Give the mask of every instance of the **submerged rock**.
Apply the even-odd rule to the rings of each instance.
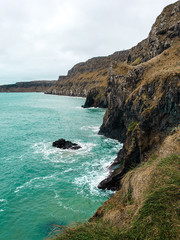
[[[67,141],[64,139],[60,139],[58,140],[54,142],[53,142],[52,146],[55,147],[63,149],[70,149],[77,150],[81,148],[82,147],[75,143],[70,142],[72,141]]]

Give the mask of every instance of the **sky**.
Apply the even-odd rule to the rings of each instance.
[[[14,83],[20,81],[45,80],[57,80],[59,75],[66,75],[68,70],[72,68],[76,63],[85,61],[96,56],[105,56],[113,53],[113,52],[131,48],[139,42],[147,37],[152,25],[165,6],[172,3],[177,2],[172,0],[0,0],[0,85]]]

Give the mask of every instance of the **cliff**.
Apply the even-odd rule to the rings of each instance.
[[[89,222],[67,228],[54,239],[89,239],[87,240],[96,239],[102,240],[137,239],[163,239],[179,239],[179,219],[178,214],[179,210],[180,184],[179,172],[180,160],[180,24],[180,1],[166,7],[157,19],[150,32],[148,38],[143,41],[128,51],[127,62],[120,62],[114,61],[111,65],[107,81],[106,96],[108,106],[100,129],[100,133],[108,137],[114,138],[124,143],[123,147],[119,152],[114,162],[110,167],[110,176],[99,184],[99,188],[106,189],[116,190],[115,194],[99,208]]]
[[[0,92],[43,92],[50,88],[56,81],[47,81],[43,80],[45,81],[38,81],[22,82],[18,82],[14,84],[2,85],[0,87]]]
[[[67,76],[60,76],[56,84],[46,91],[47,94],[65,95],[72,96],[80,96],[85,97],[89,94],[88,98],[93,100],[89,100],[85,103],[85,107],[89,107],[93,106],[98,107],[98,106],[102,107],[106,107],[107,103],[105,93],[105,89],[107,84],[107,80],[109,73],[109,68],[112,61],[120,62],[124,62],[127,58],[129,51],[120,51],[106,57],[96,57],[89,60],[85,62],[79,63],[69,70]]]
[[[178,1],[174,4],[168,5],[168,6],[164,8],[163,12],[158,16],[155,22],[152,27],[147,39],[146,39],[141,42],[136,46],[131,49],[128,58],[128,63],[131,63],[135,65],[149,60],[162,52],[167,49],[172,45],[175,38],[180,36],[180,28],[179,5],[179,1]]]
[[[168,133],[171,128],[177,125],[180,121],[180,37],[180,1],[168,6],[157,19],[150,32],[149,37],[143,42],[144,46],[140,51],[134,51],[140,47],[138,45],[130,50],[130,54],[138,53],[133,57],[137,59],[147,51],[147,58],[145,58],[143,63],[133,66],[134,62],[131,64],[122,63],[114,66],[108,78],[107,91],[108,108],[104,117],[103,123],[100,129],[100,133],[119,140],[124,143],[123,149],[119,153],[113,167],[117,168],[108,178],[99,184],[99,188],[106,188],[116,190],[121,187],[121,177],[130,169],[146,159],[148,152],[157,147]],[[164,44],[168,42],[168,47]],[[149,43],[148,50],[146,49]]]

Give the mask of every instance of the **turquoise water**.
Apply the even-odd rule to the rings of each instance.
[[[50,233],[53,228],[53,224],[67,225],[73,222],[80,222],[88,219],[104,201],[108,199],[110,192],[104,192],[97,189],[97,185],[108,173],[107,167],[115,157],[121,146],[117,141],[106,138],[97,134],[103,118],[104,113],[104,109],[84,109],[80,107],[84,102],[84,98],[76,98],[61,96],[46,95],[41,93],[1,93],[0,96],[0,209],[0,240],[37,240],[44,239]],[[65,138],[81,145],[83,149],[77,150],[62,150],[52,147],[52,142],[60,138]]]

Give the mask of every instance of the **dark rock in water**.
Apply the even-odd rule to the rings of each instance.
[[[72,141],[67,141],[64,139],[60,139],[58,140],[54,142],[53,142],[52,146],[55,147],[63,149],[70,149],[77,150],[81,148],[82,147],[75,143],[70,142]]]

